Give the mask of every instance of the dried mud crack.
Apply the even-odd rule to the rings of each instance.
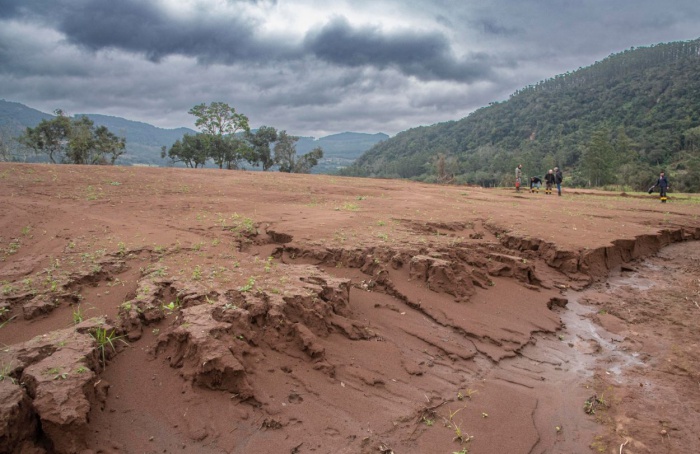
[[[700,442],[692,428],[699,422],[696,317],[700,314],[697,272],[700,226],[678,222],[647,229],[652,210],[629,211],[637,230],[603,241],[576,243],[575,237],[553,237],[526,229],[517,219],[495,217],[487,212],[443,220],[395,187],[387,198],[415,206],[375,220],[342,203],[346,188],[328,186],[340,202],[309,201],[303,188],[288,192],[285,203],[256,215],[216,211],[229,200],[209,202],[217,207],[193,208],[183,187],[195,187],[188,174],[186,183],[163,179],[163,210],[132,214],[132,228],[91,200],[92,218],[67,235],[37,221],[38,214],[69,225],[70,219],[46,205],[15,204],[16,219],[32,228],[12,237],[13,250],[3,249],[0,324],[0,452],[272,452],[502,452],[525,453],[612,451],[624,444],[625,452],[698,452]],[[258,197],[277,197],[281,189],[265,174],[254,178],[227,172],[260,187]],[[108,207],[117,209],[144,189],[126,185],[134,193],[109,195]],[[456,202],[425,186],[421,200],[451,204]],[[167,206],[186,206],[186,223],[169,214]],[[511,196],[483,192],[494,203],[512,204]],[[325,202],[330,208],[312,220],[319,229],[309,228],[309,216]],[[361,190],[361,203],[385,187]],[[602,209],[594,218],[608,222],[616,217]],[[137,181],[136,177],[111,173],[108,178]],[[232,191],[244,212],[244,196]],[[62,191],[75,191],[72,181]]]

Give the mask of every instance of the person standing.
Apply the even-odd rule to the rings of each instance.
[[[555,167],[554,170],[555,177],[555,181],[557,188],[558,192],[558,196],[561,196],[561,185],[563,180],[563,176],[561,170],[557,167]]]
[[[555,176],[552,169],[549,169],[548,173],[545,176],[545,194],[547,194],[548,195],[552,193],[552,189],[553,185],[555,182]]]
[[[649,189],[649,194],[658,186],[660,190],[660,199],[662,203],[666,203],[667,199],[667,191],[669,187],[669,182],[665,175],[665,172],[661,171],[659,177],[653,187]]]
[[[516,192],[519,192],[520,190],[521,181],[522,177],[522,164],[520,164],[516,167],[515,172],[515,180]]]

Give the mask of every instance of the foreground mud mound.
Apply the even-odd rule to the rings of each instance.
[[[697,332],[691,329],[694,304],[676,310],[683,297],[698,302],[694,280],[668,281],[665,273],[641,275],[660,266],[687,275],[696,262],[675,259],[700,237],[697,205],[677,199],[661,208],[651,199],[578,194],[554,199],[541,195],[358,179],[237,172],[154,169],[3,165],[0,174],[7,189],[3,199],[0,314],[0,452],[386,452],[663,452],[698,452],[698,407],[667,405],[671,401],[695,402]],[[547,219],[555,211],[560,222],[541,225],[531,219]],[[654,339],[657,332],[674,333],[663,345]],[[635,293],[634,285],[650,280],[646,294]],[[614,283],[629,278],[636,284],[625,287]]]

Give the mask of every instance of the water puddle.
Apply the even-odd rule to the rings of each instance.
[[[592,376],[597,363],[606,365],[605,370],[608,375],[612,375],[619,384],[624,382],[624,372],[626,368],[644,366],[644,362],[640,359],[638,353],[629,351],[627,347],[622,345],[625,337],[608,331],[594,321],[594,317],[597,312],[597,307],[580,303],[590,297],[601,293],[601,289],[589,289],[577,292],[569,291],[566,295],[569,301],[566,309],[560,313],[561,318],[564,323],[569,345],[573,351],[569,361],[572,369],[584,375]],[[655,281],[645,278],[639,272],[635,272],[610,278],[603,293],[611,293],[618,289],[632,288],[638,291],[647,291],[656,285]],[[654,268],[652,264],[643,264],[648,268]]]

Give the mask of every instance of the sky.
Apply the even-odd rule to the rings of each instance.
[[[350,0],[0,0],[0,98],[50,113],[59,108],[68,114],[89,113],[118,116],[166,128],[193,127],[195,118],[187,112],[198,103],[224,102],[249,118],[251,127],[270,126],[296,135],[320,137],[346,131],[395,134],[409,128],[463,118],[480,107],[503,100],[522,87],[588,65],[627,48],[700,38],[700,0]]]

